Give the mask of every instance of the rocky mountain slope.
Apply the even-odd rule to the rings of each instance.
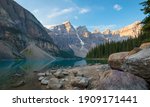
[[[27,10],[22,7],[13,0],[0,0],[0,45],[0,56],[4,56],[0,58],[15,58],[22,57],[19,55],[21,51],[27,47],[31,42],[34,43],[40,48],[50,54],[55,55],[59,53],[59,49],[57,47],[53,42],[53,41],[46,31],[42,24]],[[5,52],[3,52],[4,50],[5,48]]]
[[[107,35],[111,35],[109,34],[114,35],[118,35],[122,37],[126,37],[125,36],[134,38],[138,36],[140,34],[142,27],[142,25],[140,21],[137,21],[133,23],[120,29],[113,31],[112,31],[108,29],[103,32],[103,34]]]
[[[76,56],[81,57],[85,57],[87,53],[90,49],[94,47],[98,44],[105,43],[107,41],[104,37],[98,36],[94,34],[92,34],[87,30],[86,26],[81,26],[76,29],[73,26],[69,21],[67,21],[59,25],[53,26],[52,26],[47,30],[50,36],[53,40],[55,44],[57,44],[59,48],[66,51],[70,51],[70,52],[72,51]]]
[[[89,50],[98,45],[101,44],[108,42],[115,41],[115,42],[125,40],[129,38],[129,37],[133,37],[138,36],[142,27],[142,26],[139,21],[136,22],[132,24],[120,29],[115,31],[111,31],[110,29],[107,29],[103,32],[101,32],[97,29],[93,31],[95,32],[91,32],[85,27],[87,26],[80,26],[76,28],[74,28],[72,24],[68,21],[63,23],[62,24],[49,27],[47,31],[52,38],[55,44],[57,44],[60,49],[68,51],[73,51],[73,53],[77,56],[81,57],[85,57]]]

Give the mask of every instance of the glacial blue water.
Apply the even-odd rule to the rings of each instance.
[[[38,82],[38,79],[36,78],[35,71],[46,71],[50,69],[55,69],[71,67],[83,66],[89,64],[102,63],[106,63],[106,61],[98,60],[77,60],[73,59],[75,60],[64,60],[48,61],[44,60],[36,61],[31,61],[24,60],[14,61],[10,60],[0,61],[0,89],[39,89],[39,86],[34,82]],[[20,87],[16,87],[16,84],[19,84],[20,81],[25,81],[25,85],[21,88]]]

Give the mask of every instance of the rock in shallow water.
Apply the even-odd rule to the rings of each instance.
[[[16,87],[14,88],[19,87],[25,85],[25,81],[23,80],[22,80],[18,82],[17,83],[12,85],[12,87]]]
[[[99,84],[97,88],[97,89],[104,90],[146,90],[148,89],[148,85],[146,81],[143,79],[132,74],[125,72],[118,71],[116,70],[111,70],[104,72],[100,77]]]

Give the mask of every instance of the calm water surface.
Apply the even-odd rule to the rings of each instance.
[[[41,89],[41,85],[39,84],[38,79],[35,72],[33,71],[46,71],[50,69],[55,69],[71,67],[83,66],[89,64],[104,63],[108,63],[104,60],[59,60],[51,62],[49,61],[28,61],[24,60],[18,61],[12,61],[8,60],[6,61],[0,61],[0,89]],[[17,87],[17,84],[20,84],[21,81],[25,81],[25,85],[21,86],[22,87]]]

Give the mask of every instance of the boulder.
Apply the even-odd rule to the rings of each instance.
[[[36,75],[41,76],[45,76],[45,73],[39,73]]]
[[[83,77],[77,76],[79,77],[75,77],[71,79],[71,85],[74,87],[78,87],[83,89],[87,87],[89,82],[89,79],[85,77]]]
[[[49,80],[48,79],[46,76],[45,78],[41,80],[41,84],[44,85],[48,85]]]
[[[59,79],[55,78],[51,78],[48,83],[48,84],[47,88],[50,89],[56,90],[60,89],[63,85],[61,83]]]
[[[41,76],[37,79],[40,81],[41,81],[46,77]]]
[[[150,48],[150,42],[146,43],[143,43],[140,47],[141,49]]]
[[[100,76],[99,83],[99,87],[98,85],[97,89],[104,90],[146,90],[148,89],[148,85],[146,81],[143,79],[132,74],[125,72],[123,72],[115,70],[108,70],[110,71],[102,72],[104,73]]]
[[[143,49],[137,47],[135,48],[131,51],[129,52],[128,56],[135,54],[142,50]]]
[[[63,78],[65,76],[62,69],[58,69],[54,74],[55,77],[59,78]]]
[[[119,53],[115,53],[110,55],[108,61],[109,64],[112,69],[121,70],[122,70],[121,67],[123,63],[126,56],[128,56],[129,52],[121,52]]]
[[[122,64],[122,69],[126,72],[128,72],[132,74],[136,75],[143,78],[147,81],[150,82],[150,48],[146,48],[137,53],[133,55],[126,57],[123,66]]]

